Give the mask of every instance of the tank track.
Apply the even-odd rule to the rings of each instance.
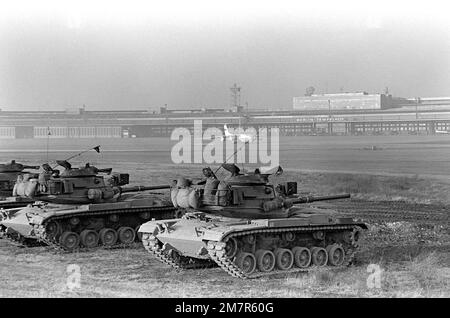
[[[172,267],[177,270],[197,269],[201,269],[213,267],[216,267],[216,264],[210,260],[203,260],[181,256],[173,250],[165,250],[165,247],[161,245],[157,238],[150,234],[144,233],[142,237],[142,241],[145,248],[148,252],[152,254],[160,261]]]
[[[324,230],[351,230],[353,231],[362,229],[359,226],[350,225],[346,226],[316,226],[312,227],[273,229],[249,230],[231,234],[224,238],[224,240],[220,242],[209,241],[207,245],[208,252],[210,256],[225,272],[234,277],[245,279],[250,279],[276,275],[279,274],[288,274],[302,272],[308,272],[318,267],[311,266],[307,268],[295,268],[287,270],[283,270],[275,269],[269,272],[256,272],[249,275],[243,272],[235,263],[233,259],[226,256],[223,242],[224,243],[230,239],[251,234],[272,233],[295,232],[310,232]],[[344,268],[350,265],[358,248],[358,244],[354,240],[352,235],[351,247],[346,250],[343,264],[339,266],[330,267],[334,269]]]
[[[351,264],[359,244],[355,241],[353,233],[363,230],[358,225],[343,225],[341,226],[314,226],[298,228],[298,227],[275,229],[271,228],[265,229],[244,231],[228,235],[224,240],[219,242],[211,241],[207,242],[207,248],[210,260],[204,260],[181,256],[175,251],[165,247],[156,237],[149,233],[144,233],[142,239],[145,249],[152,254],[162,262],[178,270],[191,269],[206,268],[218,266],[233,277],[245,279],[250,279],[276,275],[277,274],[286,274],[310,271],[318,267],[312,266],[305,268],[295,268],[287,270],[280,270],[276,269],[269,272],[256,272],[249,275],[245,273],[235,264],[234,259],[226,256],[225,252],[224,245],[230,238],[234,238],[251,234],[273,233],[294,232],[302,232],[304,233],[325,230],[349,230],[352,232],[350,246],[344,250],[345,254],[343,263],[339,266],[334,266],[329,268],[338,269],[345,268]]]
[[[117,210],[110,210],[91,212],[83,212],[71,214],[69,215],[55,216],[47,220],[42,224],[38,224],[32,223],[33,229],[36,239],[27,239],[23,241],[15,242],[29,247],[33,247],[37,244],[44,244],[50,247],[54,250],[62,252],[74,252],[91,251],[101,249],[112,249],[129,248],[136,244],[136,242],[128,243],[117,243],[111,246],[99,245],[95,247],[84,247],[80,244],[76,249],[69,249],[62,245],[56,237],[54,237],[47,232],[47,224],[53,221],[69,219],[75,217],[96,217],[104,215],[114,214],[118,215],[139,213],[146,212],[168,214],[163,216],[165,217],[173,218],[177,210],[173,207],[153,207],[149,208],[142,208],[130,210],[129,209]]]
[[[0,226],[0,238],[4,238],[8,240],[15,245],[21,246],[24,247],[32,247],[43,246],[43,243],[38,241],[23,237],[18,233],[7,233],[6,229],[4,226]]]

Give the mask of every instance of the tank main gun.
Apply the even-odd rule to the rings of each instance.
[[[293,204],[293,205],[297,204],[301,204],[314,202],[319,201],[334,200],[350,198],[352,196],[351,195],[347,193],[345,194],[332,195],[322,196],[308,196],[286,199],[287,202]]]
[[[19,164],[21,163],[16,163],[15,160],[13,160],[9,163],[4,164],[0,164],[0,172],[21,172],[26,169],[30,169],[37,170],[41,167],[39,166],[29,165]]]
[[[169,185],[158,185],[156,186],[135,186],[123,187],[119,187],[121,193],[125,193],[136,192],[154,190],[169,189],[172,187]]]
[[[35,166],[37,165],[22,165],[22,170],[27,169],[39,170],[40,168],[40,166],[39,165]]]

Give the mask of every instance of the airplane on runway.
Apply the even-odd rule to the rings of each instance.
[[[236,139],[244,143],[252,142],[255,138],[255,136],[243,133],[231,133],[228,128],[226,124],[224,126],[224,136],[220,137],[223,142],[226,138],[227,139],[231,141],[235,139]]]

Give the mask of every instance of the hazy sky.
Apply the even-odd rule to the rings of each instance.
[[[250,108],[291,108],[293,96],[303,95],[307,86],[314,86],[317,92],[361,91],[382,92],[387,85],[394,96],[450,96],[450,25],[446,1],[309,1],[200,1],[76,1],[70,2],[51,0],[38,3],[15,1],[3,6],[0,15],[0,108],[4,110],[43,109],[63,109],[85,105],[89,109],[128,109],[157,108],[165,104],[171,108],[204,107],[229,107],[231,100],[229,88],[236,82],[242,87],[241,104],[248,102]]]

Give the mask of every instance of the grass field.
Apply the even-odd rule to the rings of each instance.
[[[426,240],[422,239],[424,228],[419,224],[395,222],[371,224],[369,233],[354,265],[344,270],[314,270],[309,273],[276,276],[269,278],[250,280],[241,280],[230,276],[218,268],[201,270],[176,271],[159,262],[149,254],[138,244],[132,249],[99,250],[94,252],[82,252],[71,254],[56,252],[47,247],[23,248],[15,246],[4,239],[0,241],[0,297],[205,297],[395,297],[450,297],[450,252],[448,227],[436,226],[428,226]],[[66,284],[71,275],[67,270],[72,263],[80,267],[80,287],[70,290]],[[381,270],[379,287],[366,283],[377,266]]]
[[[218,268],[178,272],[157,261],[138,244],[133,249],[117,249],[69,254],[56,252],[47,247],[26,248],[16,246],[4,239],[0,239],[0,297],[14,296],[73,297],[251,297],[450,297],[450,232],[448,212],[450,201],[450,167],[448,160],[450,153],[450,140],[445,136],[414,136],[373,137],[369,138],[307,137],[283,141],[281,163],[286,169],[283,175],[272,180],[276,182],[290,180],[299,182],[299,192],[311,194],[351,193],[356,207],[377,210],[377,201],[385,209],[391,201],[397,213],[389,220],[379,217],[369,222],[369,230],[354,265],[344,270],[316,270],[306,273],[243,281],[229,276]],[[134,144],[113,144],[111,140],[101,144],[104,151],[99,155],[93,153],[73,161],[80,164],[85,158],[100,167],[111,166],[116,171],[129,172],[133,184],[162,184],[180,176],[201,177],[201,165],[174,165],[167,158],[169,147],[166,140],[133,140]],[[43,143],[32,144],[30,151],[23,151],[27,143],[23,141],[5,143],[0,141],[0,162],[15,159],[31,163],[37,162],[46,154],[41,151]],[[50,153],[51,158],[63,158],[71,154],[69,150],[79,150],[93,145],[92,141],[74,142],[53,141],[55,151]],[[81,272],[81,284],[79,289],[69,290],[66,284],[69,274],[66,267],[71,264],[79,265]],[[439,213],[440,221],[435,223],[412,219],[414,204],[421,204],[422,213]],[[380,287],[370,288],[367,282],[374,268],[381,268]],[[375,145],[383,150],[364,150],[368,145]],[[405,222],[405,216],[411,217]]]
[[[437,178],[450,179],[450,135],[422,136],[327,136],[281,137],[279,146],[280,154],[280,163],[284,168],[297,169],[304,171],[322,171],[381,174],[394,175],[417,175]],[[49,160],[62,159],[96,145],[101,145],[102,153],[98,154],[92,151],[84,155],[81,159],[97,164],[115,165],[119,163],[127,163],[149,167],[162,164],[166,165],[172,163],[170,154],[171,148],[176,142],[166,138],[105,139],[51,139],[49,146]],[[2,139],[0,143],[0,162],[11,160],[12,153],[16,159],[31,162],[46,160],[46,139],[16,139],[10,140]],[[80,158],[75,158],[74,162],[81,162]],[[380,150],[369,150],[373,146]]]

